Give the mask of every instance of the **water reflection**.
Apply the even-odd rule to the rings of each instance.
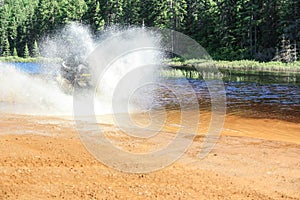
[[[278,118],[293,121],[300,122],[300,74],[291,74],[257,73],[252,73],[248,75],[238,74],[240,73],[227,70],[221,70],[226,91],[227,103],[227,112],[229,113],[250,116],[260,118]],[[170,110],[177,109],[184,105],[185,109],[193,108],[195,104],[199,104],[200,109],[210,109],[210,96],[205,82],[203,79],[212,81],[221,74],[215,74],[208,71],[202,71],[200,74],[199,71],[171,69],[165,69],[161,71],[161,77],[159,81],[162,87],[156,87],[148,91],[150,95],[144,95],[145,101],[150,99],[149,96],[154,97],[152,108],[157,109],[166,108]],[[49,72],[46,65],[42,65],[35,63],[20,63],[13,65],[17,68],[28,73],[42,75],[45,71]],[[182,95],[179,101],[172,89],[176,91]],[[191,96],[196,95],[198,102],[196,102]],[[193,88],[193,90],[187,90],[187,84]],[[52,64],[50,69],[55,70]]]
[[[244,82],[267,83],[275,83],[280,84],[278,83],[285,84],[287,83],[292,84],[300,84],[300,74],[291,73],[287,73],[263,72],[253,72],[246,74],[245,73],[245,72],[225,70],[224,69],[220,69],[218,70],[222,73],[222,77],[223,81],[238,82]],[[180,69],[166,69],[161,71],[161,75],[165,77],[171,77],[195,79],[213,79],[219,76],[219,74],[213,73],[207,70],[198,71],[194,70]]]
[[[277,76],[268,74],[252,75],[241,75],[229,73],[223,73],[223,78],[226,91],[227,101],[227,109],[228,113],[232,113],[261,118],[278,118],[287,120],[300,122],[300,91],[299,76],[295,75],[290,77],[284,76]],[[199,103],[201,108],[205,109],[209,109],[210,103],[210,96],[204,80],[197,71],[186,71],[170,70],[168,73],[164,72],[163,79],[166,85],[171,85],[175,88],[185,88],[186,80],[188,80],[188,84],[191,84],[198,99],[198,102],[189,102],[192,103]],[[177,109],[180,105],[176,101],[176,97],[171,98],[167,91],[160,91],[158,100],[161,106]],[[208,75],[208,74],[203,73],[206,79],[214,79],[212,74]],[[185,94],[188,100],[188,94]],[[184,92],[188,91],[182,90]],[[166,96],[169,98],[164,98]]]

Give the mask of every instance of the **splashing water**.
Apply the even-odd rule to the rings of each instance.
[[[132,88],[138,88],[142,85],[144,80],[155,80],[155,68],[150,66],[157,65],[161,62],[162,54],[156,50],[144,50],[131,52],[120,57],[108,66],[101,66],[101,59],[105,59],[111,56],[117,49],[124,48],[125,50],[138,43],[142,45],[151,46],[154,48],[159,48],[159,38],[143,29],[139,28],[132,28],[124,30],[119,29],[107,30],[105,33],[105,41],[109,41],[109,46],[103,45],[103,40],[94,40],[87,27],[76,23],[71,23],[61,30],[53,37],[49,37],[44,40],[41,50],[43,56],[53,58],[59,57],[63,59],[76,54],[82,56],[81,60],[87,57],[99,44],[103,50],[97,63],[88,63],[92,65],[91,71],[94,85],[96,86],[95,99],[95,114],[106,114],[112,112],[112,101],[116,92],[123,93],[118,96],[120,102],[132,96],[144,97],[138,102],[136,101],[131,105],[136,108],[142,105],[136,105],[142,103],[144,107],[151,102],[151,97],[141,93],[146,90],[140,90],[137,94]],[[73,96],[63,92],[53,77],[59,72],[60,65],[53,64],[45,69],[47,76],[37,75],[32,75],[18,70],[11,64],[0,63],[0,110],[7,112],[28,114],[51,115],[73,115]],[[149,65],[149,69],[139,69],[139,66]],[[101,78],[97,77],[102,70]],[[121,83],[122,90],[118,89]],[[125,109],[119,112],[126,112]]]
[[[88,28],[78,23],[73,22],[67,25],[53,36],[44,37],[46,38],[42,42],[42,46],[41,51],[42,55],[49,58],[65,58],[72,55],[76,54],[81,55],[85,57],[94,49],[96,44],[93,40],[93,37]]]
[[[0,63],[0,109],[1,111],[17,113],[28,114],[58,115],[63,114],[71,115],[72,101],[72,97],[67,95],[61,91],[57,84],[53,81],[42,78],[44,77],[35,76],[22,72],[11,65]]]
[[[138,28],[133,28],[125,30],[112,32],[111,36],[102,43],[100,43],[100,51],[96,53],[96,64],[92,64],[93,68],[93,73],[101,76],[96,78],[95,83],[97,87],[97,94],[96,98],[102,102],[106,102],[107,108],[109,108],[111,113],[111,102],[113,101],[117,104],[122,104],[116,112],[127,112],[131,109],[133,111],[139,108],[146,109],[152,104],[154,93],[153,94],[154,89],[144,84],[155,82],[157,77],[158,68],[161,63],[163,54],[158,49],[160,40],[158,36],[144,29]],[[109,57],[109,62],[108,66],[101,66],[101,60]],[[119,48],[117,53],[115,48]]]

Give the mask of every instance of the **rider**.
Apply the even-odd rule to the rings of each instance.
[[[83,62],[84,59],[79,57],[78,55],[71,55],[62,63],[61,70],[61,75],[70,82],[73,86],[77,83],[78,85],[78,81],[82,81],[78,79],[81,79],[82,77],[81,76],[85,75],[85,77],[88,72],[89,74],[89,69],[87,68],[87,64]],[[89,80],[84,80],[87,81]]]
[[[78,39],[76,35],[65,34],[67,35],[63,38],[65,46],[62,50],[63,50],[62,53],[63,61],[61,65],[60,72],[61,77],[65,79],[66,80],[68,80],[73,87],[79,84],[80,83],[88,82],[88,76],[84,77],[87,74],[89,74],[89,70],[88,65],[84,62],[86,53],[85,43],[83,43],[79,40]]]
[[[76,78],[76,76],[78,72],[78,67],[80,64],[80,59],[75,55],[71,56],[64,60],[61,67],[61,73],[64,78],[68,80],[73,84]]]

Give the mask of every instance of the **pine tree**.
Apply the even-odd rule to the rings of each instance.
[[[18,57],[18,53],[16,47],[14,47],[13,51],[13,55],[14,57]]]
[[[286,39],[285,35],[283,34],[281,43],[281,51],[278,53],[277,51],[275,57],[272,59],[276,61],[280,61],[286,63],[292,62],[297,60],[295,59],[297,59],[295,55],[296,53],[296,49],[295,45],[293,48],[292,46],[289,39]]]
[[[123,16],[123,0],[100,0],[101,10],[101,14],[104,19],[106,27],[107,26],[108,26],[116,24],[124,24],[122,16]]]
[[[154,20],[155,26],[157,26],[163,28],[169,28],[175,30],[180,30],[183,24],[184,24],[184,20],[186,16],[187,10],[186,12],[187,6],[187,4],[185,0],[156,0],[154,4],[155,10],[155,15]]]
[[[86,23],[90,25],[92,30],[95,32],[102,30],[105,23],[103,18],[101,15],[101,5],[99,0],[88,0],[86,3],[88,8],[87,9],[82,18],[84,23]]]
[[[140,18],[142,22],[145,26],[152,27],[154,26],[154,22],[156,14],[155,3],[156,0],[140,0],[139,6],[140,8]]]
[[[204,47],[208,50],[211,49],[215,50],[220,41],[217,38],[216,30],[221,30],[217,28],[218,24],[217,20],[219,15],[218,10],[217,4],[213,1],[207,0],[187,0],[187,15],[184,26],[184,33],[190,36],[197,41]]]
[[[1,57],[4,53],[4,48],[3,48],[5,45],[5,39],[3,38],[6,38],[7,20],[6,20],[7,18],[7,10],[6,12],[7,7],[6,5],[2,5],[1,7],[0,5],[0,49]]]
[[[67,23],[71,21],[85,22],[95,32],[103,29],[104,25],[108,26],[116,24],[125,25],[141,25],[161,27],[180,31],[190,36],[203,46],[218,59],[254,59],[266,61],[270,60],[276,54],[276,48],[280,48],[281,36],[285,33],[285,41],[291,41],[290,48],[293,59],[297,58],[300,45],[300,7],[299,0],[237,0],[233,1],[223,0],[75,0],[71,1],[65,0],[4,0],[0,10],[0,55],[11,54],[14,46],[18,52],[23,55],[25,43],[28,43],[29,47],[34,46],[34,41],[42,38],[46,35],[54,33]]]
[[[295,40],[294,45],[292,50],[293,60],[293,61],[297,61],[297,43]]]
[[[39,0],[38,3],[38,4],[34,12],[33,21],[33,27],[37,36],[37,37],[41,37],[43,34],[47,34],[53,21],[53,14],[52,16],[53,7],[49,1],[47,0]]]
[[[281,61],[288,63],[288,62],[292,62],[293,58],[291,45],[290,44],[290,40],[286,39],[285,38],[283,35],[282,46],[281,57]]]
[[[29,47],[28,49],[28,45],[26,42],[24,50],[24,58],[29,58],[30,56]]]
[[[141,1],[139,0],[131,1],[133,0],[124,0],[123,7],[123,12],[122,21],[124,21],[124,24],[129,25],[141,25],[143,20],[142,21],[140,14],[141,16]]]
[[[58,19],[57,24],[61,23],[64,24],[71,21],[80,21],[82,18],[87,9],[87,6],[84,0],[74,0],[70,1],[66,0],[59,0],[61,1],[57,1],[57,6],[55,6],[57,9],[58,13],[57,14],[57,18],[55,19]]]
[[[281,34],[285,34],[286,38],[290,40],[291,41],[295,41],[294,47],[295,46],[297,52],[297,47],[299,47],[300,45],[300,36],[299,32],[300,28],[300,5],[299,0],[280,0],[280,7],[279,11],[280,25],[277,30],[277,31],[281,37]]]
[[[32,53],[33,57],[39,57],[40,55],[39,48],[36,40],[35,39],[33,48]]]
[[[5,45],[3,49],[4,49],[3,52],[3,54],[1,54],[5,57],[11,56],[10,44],[8,38],[5,40]]]
[[[99,31],[103,29],[105,23],[104,20],[101,15],[101,9],[99,0],[96,4],[95,9],[93,13],[93,18],[92,16],[95,31]]]

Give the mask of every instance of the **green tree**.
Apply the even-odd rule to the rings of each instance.
[[[163,28],[169,28],[175,30],[180,30],[184,27],[181,26],[184,24],[184,20],[186,16],[187,10],[187,4],[185,0],[157,0],[154,2],[155,12],[154,20],[155,26]]]
[[[86,5],[87,3],[87,9],[82,18],[83,18],[83,21],[89,25],[90,25],[91,29],[95,32],[99,31],[103,29],[105,23],[103,18],[101,15],[101,7],[100,2],[99,0],[93,1],[95,0],[87,0]]]
[[[52,25],[54,16],[53,15],[53,10],[52,1],[44,0],[39,0],[38,3],[38,4],[34,12],[33,20],[34,22],[34,29],[36,32],[37,38],[42,37],[43,34],[47,34],[49,30]]]
[[[36,40],[35,39],[33,48],[32,53],[33,57],[39,57],[40,55],[39,48]]]
[[[259,1],[257,2],[260,13],[258,13],[257,32],[257,51],[255,57],[258,60],[263,61],[267,61],[271,60],[274,56],[276,52],[276,48],[275,48],[277,44],[280,40],[281,36],[277,31],[278,30],[278,26],[280,26],[280,22],[278,12],[279,14],[279,0],[265,0],[263,1]]]
[[[28,49],[28,45],[26,42],[24,50],[24,58],[29,58],[30,56],[29,47]]]
[[[10,44],[8,38],[6,39],[4,45],[5,43],[3,50],[4,48],[2,55],[5,57],[11,56]]]
[[[18,53],[16,47],[14,47],[13,51],[13,55],[14,57],[18,57]]]
[[[294,47],[293,47],[297,52],[297,47],[299,47],[300,45],[300,4],[298,0],[280,0],[279,8],[279,12],[280,26],[279,26],[277,31],[279,35],[285,34],[286,39],[291,41]],[[297,57],[297,55],[294,56]]]
[[[140,25],[153,26],[178,30],[192,37],[208,50],[215,59],[254,59],[268,61],[274,57],[276,48],[280,48],[282,35],[284,34],[293,52],[294,60],[297,56],[297,49],[300,45],[300,7],[299,0],[237,0],[233,1],[223,0],[112,0],[75,0],[71,1],[65,0],[5,0],[3,6],[0,6],[0,55],[6,55],[8,42],[11,53],[11,47],[15,47],[18,52],[24,52],[26,45],[34,51],[35,42],[46,36],[54,33],[63,26],[71,21],[82,22],[90,26],[94,32],[100,31],[106,26],[117,24],[124,25]]]
[[[184,33],[190,36],[197,41],[208,50],[210,50],[213,52],[217,49],[219,41],[218,41],[215,33],[216,29],[218,16],[217,11],[218,13],[217,5],[214,1],[206,0],[187,0],[187,15],[184,26]]]
[[[123,0],[101,0],[100,3],[102,5],[102,9],[101,10],[102,14],[101,14],[105,22],[105,25],[108,26],[116,24],[122,24],[124,23],[122,19],[123,13]]]
[[[86,4],[84,0],[73,0],[71,1],[67,0],[59,0],[61,1],[57,1],[57,9],[59,10],[57,14],[57,19],[60,21],[56,23],[60,23],[64,24],[71,21],[78,21],[82,20],[83,15],[85,14],[87,9],[88,9]]]
[[[0,6],[0,49],[1,55],[5,55],[5,49],[8,43],[9,43],[7,33],[9,19],[11,10],[7,2],[4,2],[4,5]]]
[[[123,12],[122,21],[127,25],[140,25],[143,23],[143,19],[141,19],[141,1],[139,0],[131,1],[133,0],[124,0],[123,7]],[[143,0],[142,2],[144,2]]]
[[[156,14],[155,3],[156,0],[141,0],[139,4],[140,10],[140,19],[143,25],[143,22],[145,26],[152,27],[156,24],[154,24]]]

